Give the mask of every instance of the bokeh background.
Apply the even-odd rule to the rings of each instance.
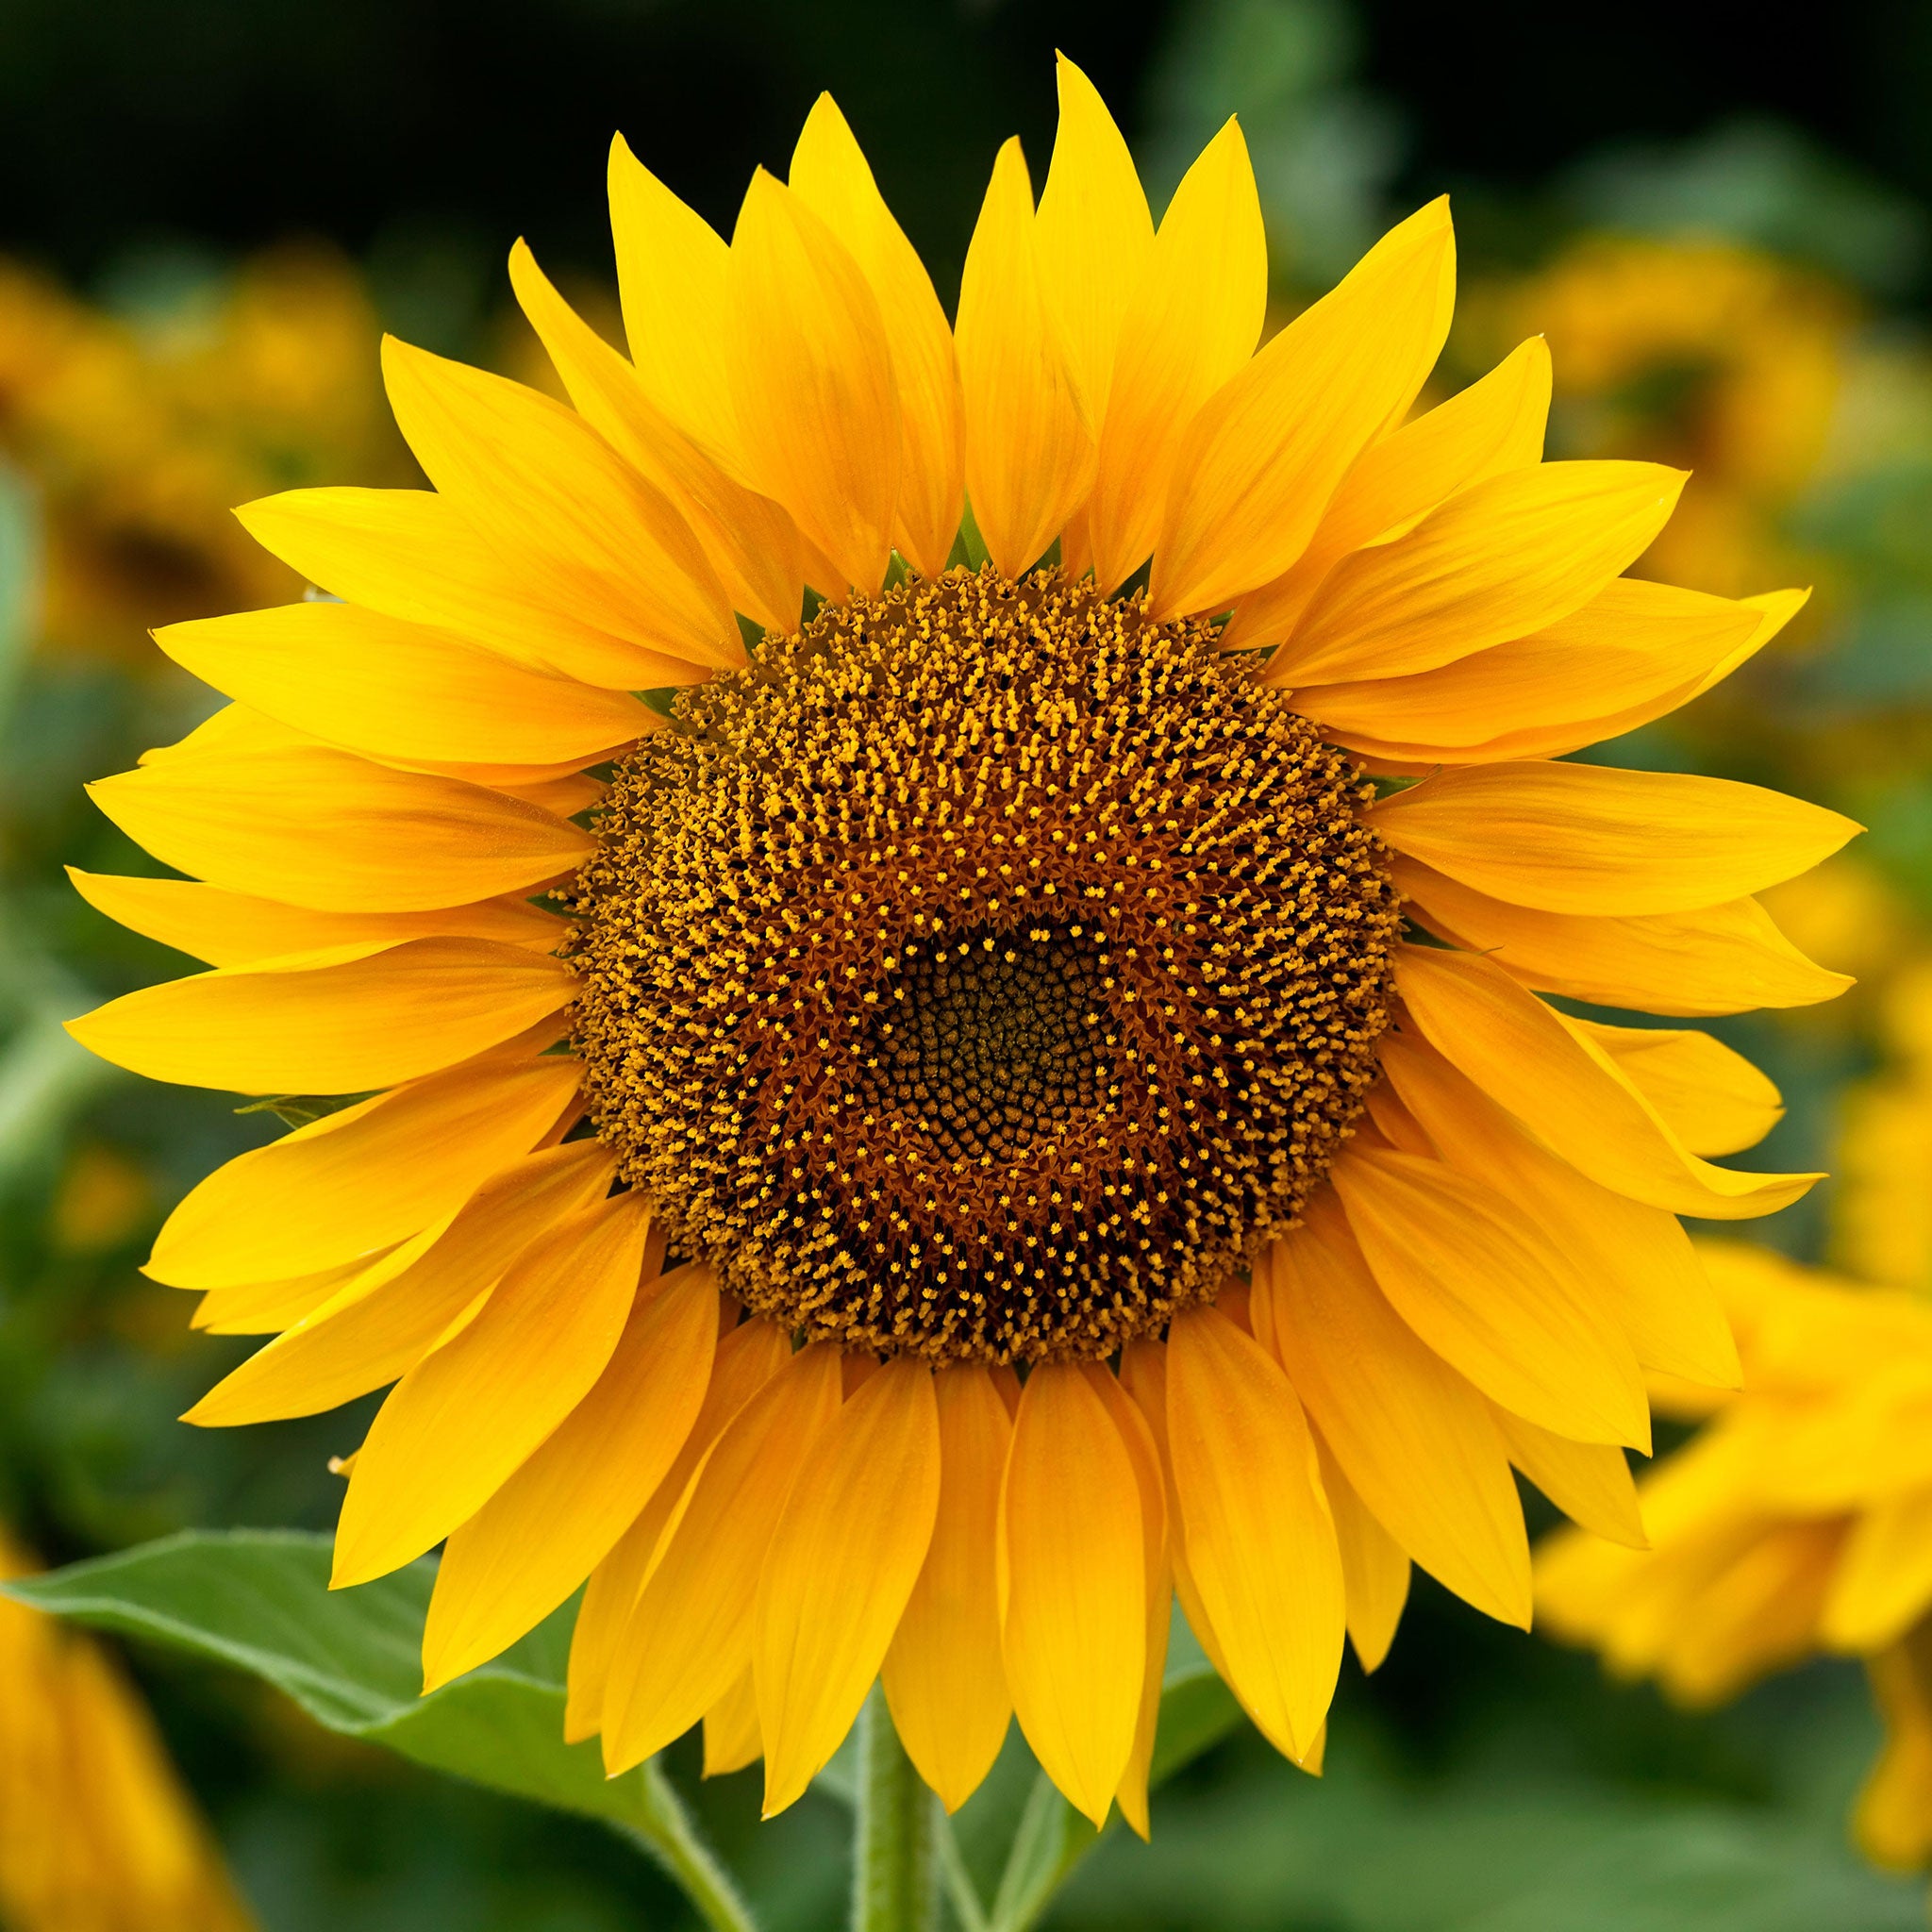
[[[187,1300],[136,1272],[161,1215],[201,1173],[277,1128],[222,1096],[142,1086],[73,1049],[58,1020],[185,963],[88,911],[60,872],[150,869],[79,791],[195,723],[214,703],[147,643],[152,624],[285,600],[299,589],[227,516],[232,505],[300,483],[416,480],[380,404],[378,331],[546,382],[502,270],[519,233],[594,314],[614,312],[600,187],[610,131],[724,228],[754,164],[779,169],[814,94],[835,92],[949,302],[992,153],[1018,129],[1040,178],[1052,142],[1054,47],[1082,62],[1112,103],[1159,202],[1225,114],[1240,112],[1261,183],[1282,316],[1326,285],[1386,224],[1446,188],[1457,208],[1464,303],[1438,385],[1446,392],[1538,331],[1557,357],[1552,455],[1648,456],[1695,469],[1680,516],[1641,569],[1725,594],[1815,583],[1811,608],[1764,657],[1689,712],[1592,755],[1767,782],[1854,813],[1872,829],[1849,856],[1774,899],[1794,939],[1862,985],[1830,1008],[1717,1024],[1786,1091],[1768,1164],[1833,1167],[1838,1177],[1757,1235],[1866,1279],[1932,1291],[1932,4],[1852,0],[1783,17],[1727,0],[1567,9],[1500,0],[0,0],[0,1523],[43,1561],[67,1561],[194,1524],[329,1524],[360,1413],[224,1434],[173,1420],[248,1344],[189,1330]],[[1391,1662],[1372,1680],[1346,1667],[1324,1779],[1306,1779],[1249,1737],[1224,1743],[1158,1799],[1153,1847],[1110,1838],[1054,1908],[1057,1927],[1455,1932],[1864,1932],[1925,1924],[1923,1882],[1868,1872],[1843,1843],[1842,1815],[1877,1733],[1856,1669],[1813,1665],[1716,1714],[1685,1713],[1534,1639],[1488,1624],[1422,1578]],[[618,1840],[330,1738],[253,1683],[145,1650],[122,1657],[269,1932],[575,1932],[682,1923],[679,1901]],[[761,1829],[751,1772],[706,1788],[704,1816],[780,1932],[839,1923],[846,1820],[818,1798]]]

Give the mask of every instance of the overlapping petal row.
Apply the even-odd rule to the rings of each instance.
[[[712,1769],[765,1758],[770,1808],[799,1795],[881,1674],[907,1748],[949,1806],[974,1789],[1014,1713],[1041,1761],[1081,1810],[1143,1824],[1151,1729],[1173,1596],[1260,1728],[1296,1759],[1316,1761],[1345,1630],[1372,1667],[1391,1641],[1413,1559],[1489,1614],[1527,1622],[1530,1573],[1512,1465],[1592,1528],[1641,1540],[1623,1449],[1648,1445],[1645,1370],[1726,1386],[1738,1371],[1723,1313],[1675,1218],[1767,1214],[1815,1179],[1715,1166],[1777,1118],[1770,1084],[1707,1033],[1577,1021],[1543,993],[1689,1018],[1826,999],[1843,985],[1785,941],[1751,895],[1812,865],[1856,829],[1833,814],[1742,784],[1561,762],[1562,755],[1684,704],[1750,658],[1803,601],[1797,592],[1733,602],[1623,576],[1669,516],[1682,476],[1649,464],[1541,461],[1549,364],[1534,340],[1465,391],[1411,414],[1449,326],[1455,251],[1445,205],[1425,207],[1263,345],[1263,229],[1241,131],[1230,122],[1190,171],[1157,227],[1113,122],[1077,68],[1061,65],[1061,129],[1037,206],[1017,142],[998,156],[951,324],[836,108],[820,100],[784,181],[757,176],[727,244],[617,143],[609,185],[627,358],[574,315],[520,244],[510,275],[571,405],[391,341],[384,360],[395,412],[432,489],[298,491],[242,512],[258,538],[335,599],[168,628],[162,648],[235,701],[187,740],[94,790],[102,809],[184,878],[76,877],[93,905],[213,969],[115,1002],[75,1026],[96,1052],[154,1077],[254,1092],[366,1096],[210,1175],[166,1224],[150,1273],[200,1294],[202,1326],[275,1338],[192,1412],[213,1424],[315,1412],[393,1383],[352,1472],[338,1541],[338,1582],[371,1578],[447,1540],[425,1650],[431,1684],[492,1656],[589,1579],[573,1656],[570,1725],[625,1766],[703,1720]],[[1414,920],[1369,1112],[1300,1226],[1219,1297],[1106,1363],[932,1369],[807,1347],[724,1298],[702,1264],[676,1266],[582,1115],[559,919],[538,902],[592,850],[597,766],[666,722],[645,694],[744,664],[746,627],[795,629],[807,589],[834,601],[876,592],[896,562],[931,575],[977,546],[1009,578],[1049,555],[1111,591],[1138,577],[1153,619],[1227,613],[1221,639],[1391,787],[1368,811]]]
[[[1573,1532],[1553,1541],[1538,1557],[1537,1606],[1558,1635],[1597,1646],[1620,1675],[1652,1675],[1685,1704],[1717,1704],[1769,1673],[1820,1651],[1864,1657],[1890,1737],[1858,1803],[1857,1832],[1869,1856],[1884,1865],[1913,1870],[1932,1861],[1932,1310],[1919,1297],[1855,1284],[1738,1243],[1699,1244],[1711,1278],[1721,1291],[1748,1374],[1743,1394],[1672,1390],[1664,1399],[1714,1416],[1696,1440],[1643,1482],[1641,1500],[1652,1548],[1617,1549]]]

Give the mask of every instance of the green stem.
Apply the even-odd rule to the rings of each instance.
[[[934,1821],[936,1802],[914,1769],[898,1738],[881,1690],[875,1686],[859,1718],[858,1774],[855,1819],[852,1932],[936,1932],[938,1921]]]
[[[757,1932],[756,1922],[727,1873],[706,1844],[658,1759],[653,1757],[641,1766],[641,1818],[622,1831],[658,1862],[680,1887],[712,1932]]]

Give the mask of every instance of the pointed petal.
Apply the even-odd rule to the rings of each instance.
[[[1057,137],[1035,223],[1041,285],[1063,342],[1070,370],[1095,425],[1104,418],[1124,317],[1149,259],[1154,239],[1153,220],[1130,154],[1108,110],[1086,75],[1061,53],[1056,60],[1059,117]]]
[[[851,255],[802,198],[760,170],[743,203],[731,250],[727,358],[743,461],[753,485],[786,508],[808,537],[823,548],[853,586],[868,593],[877,590],[889,560],[901,463],[900,405],[891,349],[878,302]]]
[[[1000,1490],[1011,1430],[1010,1417],[987,1370],[974,1363],[942,1368],[935,1378],[942,1476],[933,1533],[924,1564],[882,1664],[884,1688],[896,1729],[916,1768],[951,1813],[980,1785],[1005,1740],[1012,1709],[1001,1656],[999,1609],[993,1574]]]
[[[1410,1581],[1410,1559],[1363,1503],[1316,1433],[1321,1477],[1334,1520],[1346,1592],[1348,1634],[1363,1672],[1371,1674],[1385,1661],[1406,1606]]]
[[[705,1397],[717,1337],[717,1286],[708,1268],[693,1263],[645,1286],[599,1379],[563,1422],[472,1516],[451,1533],[440,1564],[424,1637],[425,1692],[497,1655],[563,1602],[605,1556],[655,1491],[689,1436]]]
[[[1741,1375],[1724,1313],[1695,1249],[1674,1215],[1614,1192],[1583,1175],[1556,1155],[1424,1042],[1405,1032],[1385,1039],[1382,1063],[1390,1084],[1428,1134],[1429,1151],[1472,1178],[1491,1184],[1519,1205],[1552,1241],[1571,1257],[1631,1343],[1640,1364],[1709,1387],[1736,1387]]]
[[[525,667],[452,636],[345,604],[311,603],[168,625],[154,633],[159,647],[196,676],[261,711],[325,741],[379,757],[438,761],[545,765],[570,759],[586,764],[654,729],[651,714],[629,692],[600,690]]]
[[[1693,1029],[1629,1028],[1577,1018],[1573,1024],[1606,1052],[1687,1147],[1699,1156],[1724,1155],[1755,1146],[1785,1114],[1779,1090],[1747,1059],[1708,1034]]]
[[[1095,576],[1108,590],[1124,580],[1154,551],[1182,437],[1203,405],[1250,359],[1259,335],[1266,307],[1266,244],[1253,170],[1239,125],[1230,119],[1193,163],[1175,192],[1119,325],[1119,343],[1099,439],[1096,477],[1086,513]]]
[[[841,1406],[794,1486],[765,1559],[759,1587],[753,1661],[767,1768],[763,1812],[768,1818],[793,1803],[842,1742],[873,1683],[930,1546],[941,1484],[941,1439],[931,1369],[908,1355],[890,1361]]]
[[[588,1210],[606,1194],[615,1171],[614,1158],[596,1144],[580,1142],[534,1154],[492,1176],[457,1212],[359,1272],[210,1391],[183,1419],[203,1426],[226,1426],[321,1413],[394,1381],[416,1366],[477,1297],[488,1291],[518,1257],[560,1222]]]
[[[1498,1406],[1491,1411],[1511,1460],[1545,1496],[1585,1529],[1628,1548],[1648,1548],[1637,1492],[1624,1451],[1614,1445],[1578,1441],[1549,1432]]]
[[[220,754],[148,765],[88,785],[88,796],[126,834],[167,863],[232,891],[275,897],[321,910],[391,912],[463,905],[496,894],[522,891],[575,870],[596,847],[592,836],[555,815],[492,790],[449,778],[402,772],[319,745],[311,750]]]
[[[1367,1507],[1407,1553],[1451,1590],[1490,1616],[1527,1628],[1531,1603],[1529,1555],[1521,1509],[1504,1449],[1482,1397],[1423,1342],[1390,1305],[1370,1272],[1331,1193],[1309,1208],[1304,1226],[1284,1237],[1269,1251],[1261,1290],[1272,1300],[1274,1347],[1323,1440]]]
[[[1274,1359],[1211,1307],[1181,1310],[1171,1324],[1167,1393],[1168,1442],[1190,1571],[1212,1624],[1231,1688],[1265,1736],[1296,1757],[1314,1742],[1333,1695],[1344,1633],[1344,1590],[1333,1520],[1321,1486],[1313,1441],[1293,1389]]]
[[[613,1197],[552,1230],[511,1264],[478,1315],[408,1374],[383,1404],[360,1450],[339,1523],[331,1588],[342,1588],[387,1574],[426,1551],[472,1515],[590,1391],[617,1343],[638,1287],[648,1219],[646,1205],[635,1193]]]
[[[1351,1229],[1380,1288],[1406,1323],[1437,1353],[1490,1397],[1544,1425],[1579,1438],[1649,1447],[1648,1413],[1642,1379],[1628,1341],[1553,1245],[1506,1197],[1432,1159],[1357,1144],[1331,1175]]]
[[[276,1278],[292,1267],[305,1273],[358,1260],[408,1238],[458,1208],[482,1181],[532,1148],[575,1093],[581,1069],[568,1058],[507,1057],[455,1068],[320,1119],[271,1145],[242,1154],[198,1184],[171,1214],[157,1239],[146,1273],[175,1287],[210,1289]]]
[[[654,404],[638,372],[569,307],[539,268],[526,245],[520,242],[510,256],[510,275],[519,302],[581,416],[686,518],[734,608],[766,627],[789,632],[800,619],[806,549],[795,524],[782,507],[741,483],[694,443]]]
[[[708,1778],[742,1769],[757,1761],[763,1753],[753,1672],[747,1669],[724,1696],[706,1713],[703,1723],[703,1776]]]
[[[1373,541],[1397,533],[1457,492],[1492,475],[1535,465],[1541,460],[1551,390],[1550,357],[1542,338],[1532,338],[1480,380],[1370,446],[1341,484],[1305,554],[1283,575],[1241,600],[1222,636],[1223,649],[1243,649],[1288,638],[1323,580],[1342,558]]]
[[[1016,137],[1001,148],[966,258],[955,333],[964,410],[966,491],[989,556],[1001,574],[1016,579],[1044,553],[1089,491],[1095,463],[1092,426],[1042,288],[1035,214],[1025,164]]]
[[[840,1406],[839,1354],[833,1345],[820,1342],[797,1354],[748,1400],[706,1453],[660,1535],[652,1564],[617,1645],[607,1689],[603,1723],[605,1763],[613,1774],[661,1749],[700,1720],[753,1662],[757,1588],[766,1555],[799,1471],[813,1461]]]
[[[1813,1004],[1835,997],[1855,982],[1812,962],[1783,936],[1757,900],[1749,898],[1676,913],[1610,917],[1549,912],[1499,900],[1398,854],[1390,870],[1419,922],[1435,934],[1485,956],[1533,990],[1566,994],[1585,1001],[1667,1015],[1705,1016]]]
[[[1453,303],[1454,248],[1446,201],[1437,201],[1391,231],[1334,291],[1298,316],[1210,398],[1191,422],[1177,454],[1153,569],[1149,611],[1156,620],[1223,608],[1286,571],[1304,552],[1340,482],[1365,446],[1410,404],[1440,353]]]
[[[1819,1174],[1757,1174],[1711,1165],[1690,1153],[1607,1053],[1495,967],[1472,955],[1404,944],[1397,966],[1398,986],[1412,1019],[1442,1057],[1543,1141],[1552,1152],[1604,1187],[1660,1208],[1712,1219],[1740,1219],[1774,1211],[1803,1194]]]
[[[1145,1654],[1144,1551],[1138,1485],[1131,1457],[1106,1407],[1078,1368],[1066,1362],[1037,1365],[1023,1389],[1002,1492],[999,1555],[1006,1672],[1020,1724],[1042,1767],[1073,1806],[1100,1827],[1133,1751]]]
[[[568,1668],[565,1733],[567,1741],[577,1742],[600,1729],[609,1673],[661,1533],[682,1499],[691,1477],[718,1437],[747,1402],[791,1358],[790,1337],[773,1322],[755,1318],[721,1335],[701,1407],[675,1458],[630,1525],[591,1573],[574,1631]],[[747,1659],[742,1677],[749,1687],[751,1668]]]
[[[879,306],[890,345],[900,409],[901,458],[894,527],[898,545],[916,569],[928,577],[942,575],[964,508],[961,405],[952,334],[925,267],[886,206],[859,146],[829,94],[821,94],[808,118],[791,162],[790,186],[803,203],[821,218],[861,270]]]
[[[1446,771],[1373,806],[1364,817],[1392,848],[1493,897],[1551,911],[1599,916],[1666,913],[1719,905],[1803,873],[1842,846],[1861,827],[1839,814],[1757,786],[1693,774],[1624,770],[1561,762],[1524,761]]]
[[[102,1058],[155,1079],[257,1093],[357,1093],[418,1078],[502,1042],[565,1007],[575,994],[575,978],[561,961],[486,941],[432,938],[389,946],[348,946],[186,977],[124,996],[66,1025],[75,1038]]]

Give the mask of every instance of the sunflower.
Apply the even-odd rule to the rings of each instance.
[[[1645,1480],[1641,1500],[1653,1547],[1637,1553],[1567,1531],[1541,1548],[1537,1564],[1537,1606],[1556,1634],[1597,1647],[1620,1675],[1656,1677],[1672,1696],[1691,1707],[1718,1704],[1769,1673],[1820,1651],[1863,1657],[1889,1739],[1857,1803],[1855,1831],[1873,1861],[1901,1871],[1932,1865],[1932,1308],[1917,1296],[1854,1284],[1741,1244],[1699,1244],[1725,1301],[1747,1371],[1747,1392],[1716,1402],[1717,1415],[1691,1444]]]
[[[212,1838],[179,1778],[142,1703],[98,1644],[39,1611],[0,1598],[0,1676],[6,1722],[0,1725],[0,1910],[10,1932],[254,1932],[256,1921],[236,1893]],[[21,1576],[38,1566],[0,1529],[0,1578]]]
[[[1641,462],[1540,463],[1549,364],[1534,341],[1464,392],[1411,416],[1450,322],[1454,241],[1445,205],[1424,207],[1259,350],[1267,276],[1254,175],[1233,122],[1202,152],[1156,228],[1123,140],[1089,82],[1062,62],[1058,139],[1038,206],[1016,142],[997,157],[951,325],[837,108],[818,101],[783,181],[756,175],[728,245],[617,143],[609,186],[628,359],[578,321],[519,244],[509,274],[575,407],[391,341],[388,391],[431,491],[300,491],[241,515],[329,600],[170,627],[162,648],[235,702],[94,797],[182,879],[79,878],[93,905],[212,966],[75,1023],[95,1051],[158,1079],[351,1102],[203,1181],[162,1229],[149,1272],[202,1295],[204,1326],[276,1337],[191,1412],[221,1425],[316,1411],[394,1383],[352,1466],[335,1581],[355,1585],[445,1543],[424,1646],[430,1686],[488,1659],[580,1586],[567,1722],[624,1768],[704,1721],[711,1769],[764,1758],[768,1811],[797,1798],[879,1679],[909,1757],[949,1807],[979,1784],[1012,1717],[1073,1805],[1140,1827],[1173,1597],[1258,1727],[1298,1761],[1317,1756],[1347,1628],[1368,1663],[1387,1649],[1413,1558],[1492,1615],[1527,1622],[1530,1574],[1512,1462],[1589,1523],[1630,1524],[1624,1446],[1646,1443],[1645,1366],[1723,1384],[1735,1357],[1675,1216],[1770,1213],[1812,1180],[1711,1165],[1776,1117],[1769,1084],[1707,1035],[1570,1019],[1543,992],[1690,1016],[1825,999],[1842,985],[1789,946],[1749,895],[1839,846],[1847,820],[1740,783],[1557,761],[1693,696],[1756,650],[1803,598],[1731,602],[1621,577],[1665,522],[1682,477]]]

